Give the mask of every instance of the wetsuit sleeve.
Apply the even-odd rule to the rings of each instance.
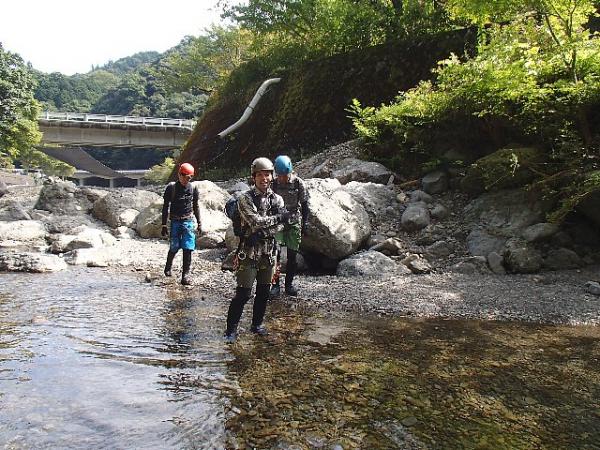
[[[171,191],[174,187],[173,185],[169,184],[167,186],[163,195],[162,221],[161,222],[163,226],[168,224],[167,223],[169,210],[169,206],[171,201],[171,197],[172,197]]]
[[[201,230],[200,210],[199,209],[199,191],[195,186],[193,193],[193,212],[196,219],[199,233]]]
[[[305,201],[301,203],[301,210],[302,220],[302,224],[306,224],[308,220],[309,214],[308,202],[306,201]]]
[[[269,228],[278,226],[280,218],[276,215],[261,216],[249,195],[244,194],[239,197],[238,202],[238,209],[242,222],[246,224],[250,229],[252,234],[253,233],[260,230],[268,231]],[[280,202],[281,206],[283,206],[283,201],[278,195]],[[277,206],[279,207],[279,202]]]

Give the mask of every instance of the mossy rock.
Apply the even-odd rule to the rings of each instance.
[[[514,146],[501,149],[474,162],[468,169],[461,182],[461,189],[472,194],[479,194],[485,191],[493,191],[521,187],[532,182],[536,177],[535,167],[546,162],[546,155],[542,150],[531,147],[518,147]]]

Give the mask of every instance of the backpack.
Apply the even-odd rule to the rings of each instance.
[[[224,211],[228,218],[232,220],[233,226],[234,235],[240,238],[243,234],[241,219],[238,208],[238,200],[241,195],[245,195],[243,193],[237,196],[233,196],[225,203]],[[253,202],[258,210],[260,203],[260,197],[255,194],[253,190],[250,190],[250,194],[252,198]]]

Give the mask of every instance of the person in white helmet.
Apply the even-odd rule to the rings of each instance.
[[[263,336],[268,334],[263,322],[270,291],[271,283],[275,270],[277,250],[278,246],[275,237],[276,232],[282,229],[289,216],[285,209],[283,199],[271,190],[274,166],[268,158],[261,157],[254,160],[251,166],[251,173],[254,185],[251,189],[245,192],[238,198],[237,206],[241,221],[242,232],[236,258],[236,293],[231,301],[228,309],[226,330],[224,334],[226,340],[233,343],[236,339],[238,326],[245,304],[249,301],[254,281],[256,281],[256,290],[253,307],[252,321],[250,329],[252,333]]]

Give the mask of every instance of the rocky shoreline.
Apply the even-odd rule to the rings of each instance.
[[[358,160],[356,142],[338,145],[295,166],[310,188],[311,221],[304,245],[304,269],[296,279],[301,296],[280,298],[291,305],[308,305],[329,309],[408,317],[515,321],[581,325],[600,325],[600,238],[597,227],[586,219],[563,228],[544,222],[544,203],[520,191],[506,191],[469,198],[451,186],[458,181],[446,172],[428,175],[416,185],[397,184],[393,174],[379,164]],[[141,282],[151,282],[169,289],[189,289],[178,284],[177,275],[167,280],[162,273],[168,242],[160,237],[161,189],[107,189],[76,186],[56,180],[37,185],[7,178],[5,194],[0,199],[0,270],[39,272],[68,269],[69,265],[99,266],[116,273],[137,272]],[[223,205],[232,193],[245,187],[241,179],[222,183],[198,182],[201,193],[202,236],[193,260],[193,279],[198,295],[230,299],[234,289],[234,275],[227,268],[231,250],[237,246],[230,222],[223,213]],[[175,274],[181,262],[178,255]]]
[[[547,272],[540,274],[510,274],[506,275],[484,274],[473,275],[450,271],[418,275],[408,275],[389,277],[340,277],[329,275],[298,275],[297,282],[300,291],[299,298],[283,296],[279,299],[290,306],[313,306],[321,309],[416,318],[433,318],[535,322],[545,324],[600,325],[600,297],[586,291],[587,280],[600,278],[600,266],[590,266],[582,269]],[[179,286],[176,273],[171,280],[162,276],[162,266],[167,249],[165,242],[134,239],[118,244],[119,252],[128,258],[131,264],[111,266],[115,272],[137,272],[141,282],[151,282],[169,289],[190,289],[202,296],[222,297],[224,302],[228,302],[234,291],[235,281],[232,272],[221,270],[221,262],[227,252],[216,249],[195,251],[192,278],[195,284],[190,288]]]

